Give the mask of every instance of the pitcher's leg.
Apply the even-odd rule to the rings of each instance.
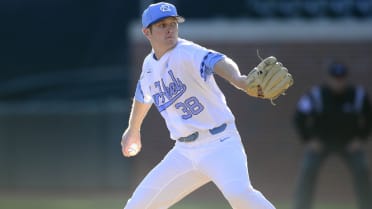
[[[177,202],[191,192],[209,181],[207,177],[202,175],[193,169],[193,166],[189,160],[173,149],[144,179],[136,189],[132,196],[128,201],[124,209],[166,209]]]
[[[240,141],[240,137],[235,135],[231,138],[223,142],[224,144],[208,155],[203,164],[203,171],[208,175],[221,191],[230,204],[235,209],[275,209],[275,207],[259,192],[252,187],[249,179],[246,155],[243,146]]]
[[[223,185],[218,185],[218,186],[232,207],[234,209],[275,209],[274,205],[268,201],[262,193],[255,189],[249,184],[247,182],[249,181],[243,180],[238,180],[229,182]]]

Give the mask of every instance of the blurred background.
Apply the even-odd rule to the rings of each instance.
[[[143,150],[137,158],[127,159],[121,156],[120,140],[122,132],[126,127],[131,102],[144,56],[152,50],[141,33],[140,17],[143,10],[149,4],[156,1],[93,0],[89,1],[55,0],[1,0],[0,5],[0,186],[0,208],[22,208],[22,202],[30,207],[30,202],[39,208],[122,208],[129,194],[149,170],[161,160],[164,155],[172,146],[165,125],[157,111],[153,107],[143,125]],[[183,0],[173,0],[180,14],[186,18],[186,22],[180,25],[180,36],[226,54],[235,60],[243,73],[247,73],[260,61],[256,54],[258,49],[262,57],[273,55],[283,62],[294,76],[295,84],[286,96],[276,101],[277,106],[272,106],[270,102],[249,98],[219,78],[218,81],[234,114],[247,151],[252,184],[281,208],[287,208],[291,203],[303,149],[293,127],[292,118],[299,97],[313,85],[323,82],[327,65],[332,60],[339,60],[349,66],[352,82],[364,85],[370,95],[372,88],[370,81],[372,61],[372,0],[217,0],[209,1]],[[334,208],[355,208],[355,198],[349,172],[338,158],[330,158],[323,167],[317,190],[317,201],[324,203],[320,208],[335,204]],[[213,185],[209,184],[191,195],[176,208],[199,208],[203,201],[211,200],[219,202],[211,208],[229,208],[222,196]],[[372,152],[372,147],[367,143],[367,150]],[[46,203],[44,199],[52,199],[51,203]],[[195,206],[190,202],[201,202]]]

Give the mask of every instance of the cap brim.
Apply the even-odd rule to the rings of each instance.
[[[162,17],[154,21],[149,24],[148,25],[146,28],[150,27],[151,25],[156,23],[162,20],[167,18],[172,17],[176,18],[178,23],[181,23],[185,22],[185,18],[181,16],[164,16],[166,17]]]

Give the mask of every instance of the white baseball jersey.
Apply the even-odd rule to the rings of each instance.
[[[192,42],[183,39],[179,39],[177,45],[172,49],[166,52],[158,61],[152,51],[144,60],[141,76],[138,82],[135,95],[135,99],[140,102],[149,104],[154,103],[165,120],[172,139],[176,139],[187,136],[197,131],[210,129],[225,123],[233,122],[235,120],[233,114],[226,104],[225,97],[217,85],[213,76],[213,69],[215,64],[225,56],[221,54],[205,48]]]
[[[189,41],[179,39],[176,47],[164,54],[158,61],[152,52],[145,58],[141,76],[138,82],[135,99],[144,103],[154,103],[164,119],[173,139],[187,136],[197,131],[199,138],[191,142],[183,142],[178,140],[175,145],[158,165],[150,171],[137,187],[132,196],[128,201],[124,209],[152,209],[169,208],[190,193],[210,181],[214,182],[233,208],[276,209],[259,191],[253,188],[249,179],[246,154],[234,121],[234,116],[226,104],[225,98],[216,83],[213,76],[213,69],[215,64],[225,56],[221,54],[202,47]],[[217,134],[213,134],[210,130],[225,123],[228,127]]]

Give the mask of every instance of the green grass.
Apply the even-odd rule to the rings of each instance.
[[[125,196],[122,198],[114,195],[114,197],[106,195],[102,196],[96,195],[80,197],[82,196],[76,197],[65,195],[63,197],[55,195],[38,195],[26,196],[4,195],[0,195],[0,208],[3,209],[75,209],[122,209],[126,200]],[[227,202],[219,199],[217,200],[208,199],[202,200],[201,199],[195,200],[191,198],[186,198],[171,208],[172,209],[229,209]],[[350,204],[316,203],[314,209],[356,209],[354,205]],[[275,203],[277,209],[290,209],[289,204],[279,204]]]

